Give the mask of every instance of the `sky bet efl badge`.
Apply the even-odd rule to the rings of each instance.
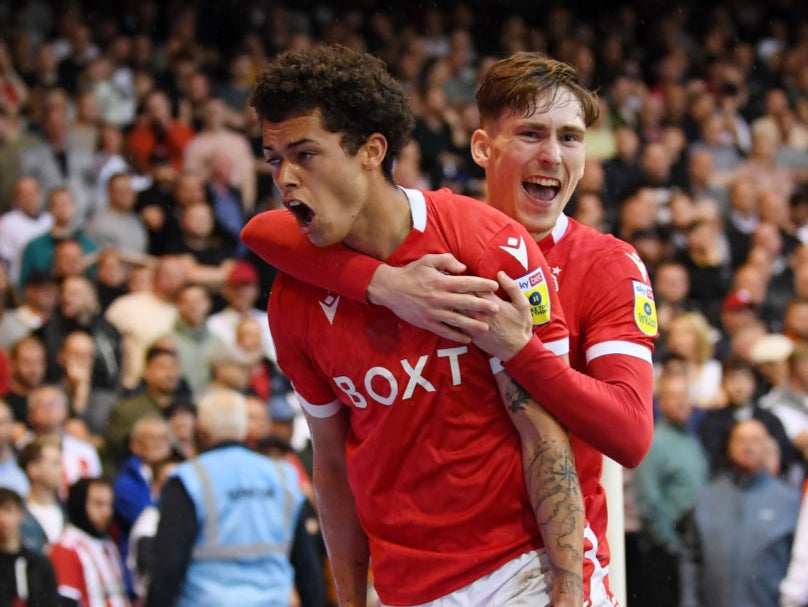
[[[633,281],[635,301],[634,312],[635,322],[642,333],[651,336],[655,336],[658,331],[658,323],[653,292],[651,286],[638,281]]]
[[[541,325],[549,322],[551,315],[550,298],[548,290],[548,284],[540,266],[533,271],[529,274],[517,279],[520,289],[530,303],[532,322],[534,326]]]

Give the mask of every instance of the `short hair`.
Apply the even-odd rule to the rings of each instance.
[[[731,356],[722,361],[722,371],[724,375],[735,372],[746,372],[754,376],[754,368],[751,362],[743,358],[736,356]]]
[[[391,183],[393,162],[408,140],[414,125],[414,118],[403,88],[389,73],[383,61],[367,53],[359,53],[341,45],[318,45],[311,48],[287,51],[277,56],[261,73],[249,101],[261,120],[280,122],[317,111],[321,114],[323,127],[330,132],[340,134],[342,147],[353,156],[372,134],[379,133],[387,140],[387,154],[381,166],[385,176]]]
[[[155,414],[148,414],[136,420],[132,426],[130,432],[130,438],[134,438],[145,428],[153,424],[157,424],[169,430],[168,422],[162,416]]]
[[[0,487],[0,508],[10,504],[19,510],[23,510],[23,501],[21,496],[14,490],[6,487]]]
[[[18,465],[20,469],[27,473],[27,466],[32,463],[39,462],[46,447],[53,447],[61,451],[61,444],[57,436],[45,435],[36,438],[24,446],[20,451],[17,458]]]
[[[552,59],[541,53],[533,52],[518,52],[491,65],[482,76],[476,96],[478,109],[482,123],[497,120],[504,110],[510,110],[513,115],[522,113],[529,114],[546,111],[554,102],[561,89],[568,89],[581,104],[585,126],[589,126],[597,120],[600,111],[597,97],[580,82],[577,69],[569,64]],[[537,97],[549,93],[550,98],[543,107],[537,106]]]
[[[163,355],[170,356],[178,360],[179,357],[177,351],[158,344],[153,344],[147,348],[144,356],[144,360],[147,365],[154,359]]]
[[[204,396],[198,404],[198,425],[203,428],[212,440],[235,440],[242,441],[247,437],[248,419],[246,400],[243,395],[233,390],[222,389],[213,391]]]

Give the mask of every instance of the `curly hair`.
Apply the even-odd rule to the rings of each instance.
[[[513,114],[523,113],[527,114],[546,111],[554,104],[560,89],[566,88],[576,97],[581,104],[585,126],[589,126],[597,120],[599,113],[599,107],[596,95],[580,83],[577,70],[569,64],[552,59],[540,53],[532,52],[518,52],[491,65],[482,77],[476,96],[482,124],[498,119],[504,110],[510,109]],[[547,92],[549,97],[541,108],[537,104],[537,98]]]
[[[347,153],[354,156],[372,133],[379,133],[387,139],[388,150],[382,168],[386,178],[392,182],[392,169],[395,158],[407,142],[414,125],[414,119],[403,88],[389,73],[381,60],[366,53],[358,53],[340,45],[319,45],[311,48],[284,52],[271,61],[258,78],[249,102],[262,120],[277,122],[319,111],[322,117],[323,127],[330,132],[342,134],[341,143]]]

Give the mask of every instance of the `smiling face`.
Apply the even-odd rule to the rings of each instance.
[[[555,92],[545,92],[537,98],[536,107],[548,110],[514,114],[507,108],[498,118],[473,134],[472,153],[476,162],[486,170],[489,204],[520,222],[538,240],[549,234],[569,200],[583,174],[586,148],[584,141],[585,125],[581,103],[568,89],[561,87]]]
[[[302,116],[294,117],[277,123],[262,121],[264,156],[272,171],[273,180],[282,194],[284,205],[295,215],[299,228],[316,246],[325,247],[342,241],[348,238],[364,208],[367,189],[366,173],[362,165],[365,145],[352,157],[341,145],[341,135],[324,130],[319,111]]]

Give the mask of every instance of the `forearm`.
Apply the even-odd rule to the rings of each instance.
[[[501,395],[521,439],[525,481],[531,504],[542,535],[553,574],[553,596],[556,605],[580,604],[583,597],[582,571],[583,557],[583,534],[585,522],[583,500],[575,467],[573,452],[567,433],[551,415],[534,401],[506,372],[495,374]]]
[[[373,275],[381,262],[340,245],[318,248],[299,230],[292,214],[285,210],[271,210],[253,217],[242,232],[242,239],[248,247],[259,255],[264,261],[299,280],[329,290],[356,301],[366,301],[366,291]]]
[[[505,368],[521,386],[575,435],[623,466],[634,467],[640,463],[650,447],[653,436],[653,411],[652,407],[653,369],[649,362],[630,356],[604,356],[589,363],[593,377],[572,369],[566,362],[544,347],[538,338],[534,337],[517,355],[503,364]]]
[[[356,513],[354,496],[349,486],[345,475],[325,472],[315,464],[314,475],[314,483],[322,529],[340,607],[366,607],[369,555],[368,540]]]

